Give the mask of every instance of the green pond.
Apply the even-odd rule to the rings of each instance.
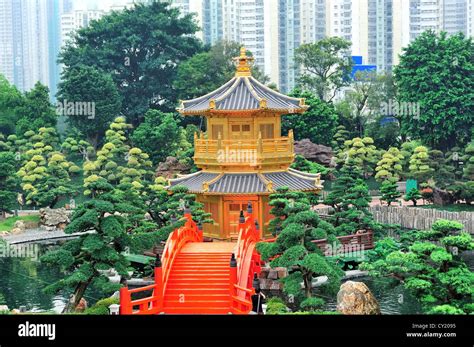
[[[0,293],[5,302],[0,304],[5,304],[11,309],[17,309],[21,306],[26,306],[28,311],[38,312],[51,311],[60,313],[64,307],[70,294],[71,293],[65,293],[58,295],[44,293],[43,289],[48,285],[64,277],[64,274],[57,267],[49,266],[34,258],[20,257],[15,256],[13,257],[0,257]],[[89,289],[86,293],[86,299],[89,305],[105,297],[106,295],[94,289]],[[45,253],[48,250],[58,246],[44,245],[37,245],[38,257]]]

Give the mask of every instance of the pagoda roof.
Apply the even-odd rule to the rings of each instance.
[[[190,100],[182,101],[180,107],[176,110],[184,115],[191,115],[211,113],[225,113],[235,111],[252,111],[265,110],[274,111],[282,113],[300,113],[305,111],[309,107],[304,103],[304,99],[291,97],[280,93],[266,86],[251,76],[249,61],[254,60],[250,57],[246,56],[245,49],[241,49],[241,56],[234,59],[239,61],[235,77],[217,89],[203,96]]]
[[[181,185],[187,187],[191,193],[224,194],[259,194],[272,193],[278,188],[286,186],[291,190],[296,191],[313,191],[322,189],[322,184],[319,174],[311,174],[292,169],[285,171],[261,173],[213,173],[200,171],[196,173],[170,180],[170,187]]]

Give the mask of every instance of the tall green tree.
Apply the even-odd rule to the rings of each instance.
[[[15,86],[10,84],[6,78],[0,74],[0,132],[7,136],[15,132],[15,127],[20,115],[18,111],[18,107],[22,105],[23,101],[23,97],[21,93]]]
[[[5,218],[7,212],[11,212],[15,208],[16,204],[17,190],[18,182],[18,178],[16,175],[16,169],[17,161],[14,154],[10,152],[0,152],[0,208],[1,218]]]
[[[302,73],[298,82],[302,89],[312,91],[318,96],[320,100],[330,101],[334,98],[337,91],[348,83],[348,77],[350,74],[352,66],[352,61],[350,57],[347,53],[351,46],[350,42],[338,37],[328,37],[313,43],[303,44],[298,47],[295,52],[295,62],[301,67]]]
[[[233,58],[238,57],[240,53],[241,44],[230,41],[219,41],[212,46],[207,51],[198,53],[193,56],[179,65],[176,78],[173,85],[178,94],[178,98],[184,100],[202,96],[221,86],[234,77],[236,67],[233,62]],[[267,83],[269,80],[255,64],[252,68],[252,76],[262,83]],[[251,51],[247,53],[251,56]]]
[[[438,149],[448,149],[457,144],[465,145],[470,139],[472,127],[474,120],[474,64],[474,44],[471,38],[466,38],[462,33],[449,36],[444,32],[437,34],[431,30],[421,34],[403,50],[399,65],[395,67],[395,77],[398,88],[399,101],[404,102],[419,103],[420,109],[420,115],[406,114],[402,115],[401,131],[412,138],[419,139],[425,144]]]
[[[290,96],[301,98],[305,98],[305,102],[309,107],[303,114],[287,115],[282,118],[282,130],[286,132],[293,128],[296,140],[308,138],[314,143],[330,145],[333,137],[335,133],[338,120],[338,116],[332,104],[321,100],[314,94],[308,91],[304,91],[297,89]]]
[[[167,156],[175,156],[180,147],[180,140],[183,130],[178,124],[178,121],[174,114],[170,113],[166,113],[156,110],[149,110],[146,114],[144,120],[134,131],[131,137],[134,144],[148,153],[151,153],[151,159],[155,165],[165,160]]]
[[[122,112],[133,125],[137,126],[148,109],[153,108],[169,111],[177,105],[178,97],[172,82],[175,80],[179,64],[185,61],[196,53],[202,51],[202,43],[193,35],[199,29],[192,14],[183,15],[178,8],[172,7],[168,2],[154,1],[147,5],[137,3],[134,7],[118,11],[114,11],[98,20],[93,22],[86,28],[78,30],[70,43],[66,45],[60,56],[60,62],[64,64],[66,73],[70,69],[79,65],[94,67],[110,74],[115,82],[122,99]]]
[[[22,104],[16,109],[20,118],[16,124],[16,131],[17,135],[22,135],[29,130],[36,131],[40,128],[45,127],[47,128],[56,126],[57,120],[57,115],[55,110],[50,101],[49,88],[37,81],[34,88],[24,94],[24,99]]]
[[[62,81],[59,85],[58,97],[58,101],[62,106],[63,113],[67,118],[68,122],[86,136],[86,139],[96,148],[108,127],[115,117],[119,116],[121,111],[121,97],[113,80],[111,75],[92,66],[77,65],[67,69],[63,72]],[[90,103],[92,109],[86,109],[90,112],[83,112],[83,107],[79,110],[71,109],[69,105],[75,105],[72,103]]]

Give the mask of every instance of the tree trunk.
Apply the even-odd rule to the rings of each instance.
[[[416,207],[417,205],[417,200],[415,199],[412,200],[414,206]]]
[[[306,298],[311,298],[312,296],[312,277],[311,273],[309,274],[307,274],[303,275],[305,290],[305,294]]]
[[[65,307],[63,311],[63,313],[70,313],[75,312],[76,308],[80,302],[83,297],[86,290],[91,281],[91,279],[90,279],[86,282],[82,282],[78,284],[72,297],[73,297],[73,301],[70,300]]]

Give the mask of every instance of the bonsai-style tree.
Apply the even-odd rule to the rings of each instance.
[[[404,200],[407,201],[412,201],[413,205],[416,206],[417,206],[417,200],[421,199],[423,197],[417,188],[412,188],[412,189],[408,191],[404,197]]]
[[[461,257],[463,251],[474,249],[474,243],[471,235],[463,230],[463,225],[457,221],[439,220],[432,225],[432,230],[415,232],[415,241],[406,251],[396,250],[384,254],[377,260],[360,265],[362,269],[369,270],[371,275],[378,276],[389,276],[394,277],[402,281],[403,285],[421,299],[425,312],[440,314],[453,314],[472,313],[474,309],[472,305],[472,297],[474,293],[474,273],[468,267]]]
[[[26,203],[29,205],[53,207],[61,198],[75,191],[70,176],[79,172],[80,168],[72,162],[67,161],[64,155],[60,152],[56,150],[59,145],[58,137],[54,128],[40,128],[38,133],[31,131],[25,132],[24,137],[28,139],[28,144],[23,157],[26,160],[16,174],[21,178],[21,187],[25,195]]]
[[[17,188],[16,164],[15,155],[10,152],[0,152],[0,208],[1,218],[5,218],[7,213],[11,212],[16,206]]]
[[[415,148],[413,153],[410,158],[409,165],[409,172],[411,176],[421,182],[426,182],[432,173],[432,169],[430,167],[428,149],[424,146],[419,146]]]
[[[376,172],[375,178],[379,181],[383,181],[388,179],[398,181],[400,177],[402,170],[402,164],[403,156],[397,147],[391,147],[382,155],[382,159],[377,163]]]
[[[401,193],[398,191],[398,187],[395,181],[391,180],[385,180],[382,184],[380,190],[380,191],[382,195],[380,200],[383,201],[387,202],[387,203],[389,207],[392,203],[397,202],[400,197],[401,197]]]
[[[286,267],[289,271],[289,275],[282,280],[284,287],[284,292],[302,300],[299,306],[305,310],[312,310],[320,307],[325,302],[320,298],[313,297],[312,286],[312,278],[318,276],[328,276],[328,282],[322,290],[328,290],[332,292],[338,289],[342,272],[335,264],[328,260],[311,240],[324,238],[328,238],[328,243],[336,242],[332,225],[320,219],[316,212],[312,211],[308,200],[303,192],[291,192],[286,186],[278,189],[276,193],[270,195],[271,214],[276,217],[270,222],[271,228],[277,235],[276,241],[271,243],[258,243],[257,248],[264,260],[273,259],[270,263],[270,267]],[[300,282],[304,282],[304,296],[300,286]]]
[[[110,283],[100,270],[114,269],[122,276],[128,277],[127,269],[129,264],[123,253],[131,244],[131,238],[126,231],[128,214],[141,212],[136,207],[128,203],[126,197],[118,191],[103,178],[91,183],[91,187],[96,193],[95,199],[86,202],[77,208],[72,217],[71,223],[64,230],[68,234],[95,230],[95,233],[83,235],[76,239],[69,241],[58,249],[47,253],[40,259],[46,263],[60,266],[69,273],[66,277],[46,287],[45,291],[56,292],[73,288],[73,301],[65,307],[65,312],[73,312],[79,303],[89,285],[93,284],[107,291],[113,291],[118,289],[119,285]]]
[[[362,138],[357,137],[353,139],[345,141],[344,146],[344,150],[340,152],[338,157],[338,161],[340,165],[344,165],[348,160],[352,160],[361,170],[364,178],[367,178],[373,171],[376,164],[378,160],[378,152],[376,148],[373,144],[374,142],[372,138],[368,137]]]
[[[307,160],[304,156],[300,155],[296,155],[293,164],[290,166],[294,169],[305,172],[312,173],[320,173],[322,177],[323,177],[330,173],[331,169],[324,166],[318,163]]]
[[[474,181],[474,142],[471,142],[466,148],[464,154],[463,158],[462,158],[464,162],[463,175],[463,179],[470,181]]]
[[[340,151],[344,150],[344,145],[345,141],[349,140],[350,133],[347,130],[344,125],[340,125],[336,127],[336,132],[333,137],[332,146],[333,149],[336,155],[338,155]]]
[[[330,217],[330,221],[334,226],[338,235],[345,235],[354,233],[358,230],[364,230],[373,228],[373,219],[371,214],[368,210],[371,200],[367,186],[361,178],[361,171],[359,167],[353,160],[349,160],[341,169],[339,175],[333,185],[333,189],[325,199],[324,204],[331,206],[334,210]]]

